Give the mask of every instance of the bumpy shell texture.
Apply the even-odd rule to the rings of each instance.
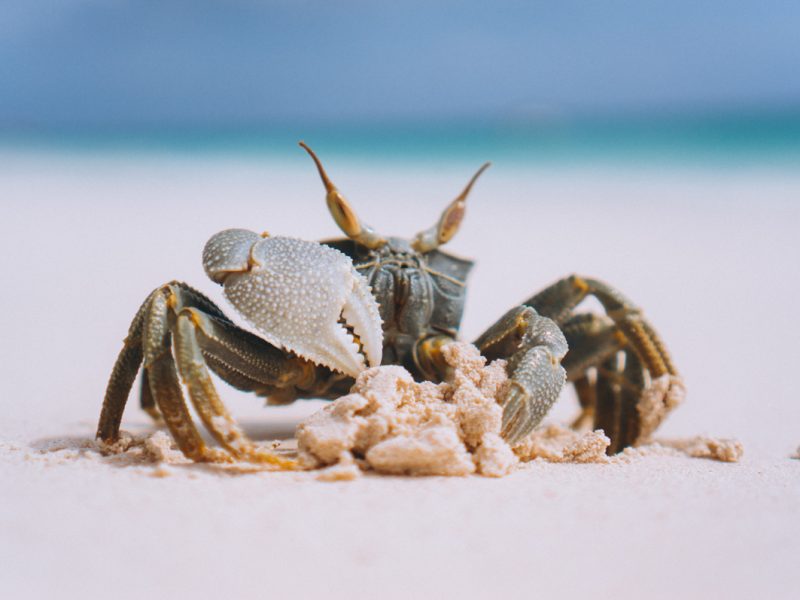
[[[206,246],[204,261],[209,277],[224,284],[226,297],[244,318],[269,342],[316,363],[355,377],[368,366],[380,365],[382,349],[382,332],[378,306],[365,279],[356,272],[350,258],[337,250],[314,242],[282,237],[264,237],[242,230],[228,230],[213,237]]]

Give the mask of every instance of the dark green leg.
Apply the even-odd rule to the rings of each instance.
[[[574,383],[583,412],[575,423],[583,424],[592,416],[595,428],[602,428],[611,440],[610,453],[646,440],[674,406],[682,399],[683,385],[665,346],[652,326],[644,319],[640,310],[619,292],[601,281],[574,276],[556,282],[524,303],[551,317],[561,326],[570,348],[563,362],[569,382]],[[573,312],[587,296],[594,296],[606,311],[605,315]]]
[[[250,442],[243,437],[217,396],[208,373],[206,360],[215,371],[241,389],[269,393],[282,393],[293,397],[308,390],[317,392],[337,379],[329,371],[287,354],[254,335],[238,328],[207,298],[184,284],[173,282],[158,289],[149,296],[135,317],[111,376],[98,426],[97,437],[110,443],[118,438],[121,420],[129,392],[140,365],[144,362],[141,404],[151,414],[160,415],[184,454],[194,460],[230,460],[232,456],[262,461],[266,460],[265,454],[256,452]],[[207,428],[228,453],[206,447],[195,426],[185,403],[176,367],[175,357],[195,408]]]
[[[173,281],[168,284],[181,296],[181,302],[183,305],[196,307],[209,315],[226,323],[233,324],[224,314],[219,307],[202,293],[181,282]],[[140,394],[140,406],[155,422],[160,423],[163,421],[150,390],[149,377],[146,370],[143,370],[141,375]]]
[[[572,381],[582,376],[590,368],[596,366],[599,362],[616,353],[624,347],[626,343],[625,337],[618,332],[612,320],[606,316],[590,313],[578,313],[571,318],[566,323],[561,325],[561,329],[567,340],[569,350],[562,363],[567,371],[567,380]]]
[[[616,330],[611,319],[604,315],[589,313],[578,313],[561,326],[570,348],[562,363],[567,372],[567,380],[573,383],[581,408],[581,413],[573,423],[573,427],[580,429],[593,427],[597,413],[596,365],[604,360],[613,356],[624,346],[625,340]]]
[[[175,354],[181,377],[186,385],[192,403],[206,428],[220,445],[224,447],[234,458],[273,464],[286,468],[292,468],[293,463],[261,449],[251,442],[241,430],[227,410],[218,395],[212,380],[200,345],[198,332],[214,331],[215,327],[214,318],[207,315],[194,308],[184,308],[178,315],[175,330]],[[230,352],[249,358],[247,364],[263,368],[265,373],[274,372],[279,363],[273,363],[256,354],[248,355],[247,350],[231,347]],[[287,360],[284,354],[280,353],[280,361]],[[278,351],[270,346],[271,351]]]
[[[143,359],[142,334],[145,315],[155,292],[146,299],[137,312],[130,326],[128,334],[123,343],[123,347],[119,354],[111,373],[107,386],[96,436],[104,441],[115,441],[118,437],[122,417],[127,398]]]
[[[171,350],[172,336],[170,330],[170,305],[175,303],[175,292],[168,286],[154,294],[146,314],[143,333],[144,359],[144,368],[147,372],[150,390],[169,430],[181,451],[190,459],[198,461],[212,460],[219,457],[207,448],[195,426],[184,400]]]
[[[151,392],[150,388],[149,377],[146,370],[142,370],[140,380],[140,408],[152,418],[155,423],[163,423],[163,419],[159,411]]]

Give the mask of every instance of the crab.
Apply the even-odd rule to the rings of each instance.
[[[441,351],[445,345],[456,340],[464,306],[467,277],[474,263],[439,249],[454,237],[464,216],[467,196],[489,163],[483,165],[432,226],[410,239],[383,236],[359,219],[350,204],[331,181],[315,152],[300,142],[315,163],[326,192],[327,208],[346,237],[318,243],[238,229],[220,231],[207,242],[202,256],[206,273],[250,326],[237,326],[208,296],[177,280],[160,286],[147,297],[136,314],[110,376],[96,434],[106,444],[119,439],[122,416],[133,383],[142,365],[140,404],[148,414],[164,422],[181,451],[191,460],[221,462],[244,460],[293,469],[293,462],[262,448],[246,436],[221,401],[211,377],[212,372],[233,387],[266,397],[269,404],[285,404],[300,398],[335,398],[347,393],[362,370],[379,365],[403,365],[417,380],[442,381],[448,368]],[[596,279],[574,275],[561,279],[508,311],[473,342],[487,360],[506,359],[509,383],[503,396],[502,436],[511,446],[521,441],[542,421],[567,381],[574,386],[581,411],[573,426],[602,428],[611,441],[609,454],[646,441],[684,394],[682,381],[661,339],[639,309],[616,289]],[[184,398],[181,380],[200,420],[218,445],[207,445],[196,426]],[[590,295],[598,301],[604,312],[580,311],[581,303]]]

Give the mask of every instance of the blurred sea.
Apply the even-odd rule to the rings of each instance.
[[[659,117],[510,119],[489,121],[466,120],[359,124],[305,124],[78,128],[52,128],[18,127],[0,129],[0,151],[15,153],[57,153],[120,156],[164,154],[180,156],[217,155],[240,158],[269,156],[274,159],[296,157],[296,142],[302,138],[325,154],[351,158],[360,162],[387,161],[425,163],[430,159],[442,162],[480,162],[488,159],[518,166],[588,164],[660,165],[671,164],[682,167],[733,166],[800,167],[800,110],[777,113]]]

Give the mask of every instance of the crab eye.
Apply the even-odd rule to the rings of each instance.
[[[466,199],[477,179],[492,163],[487,162],[475,173],[464,189],[446,208],[435,225],[417,234],[411,244],[415,250],[422,253],[431,251],[451,240],[457,232],[465,213]]]
[[[337,224],[348,237],[356,237],[362,229],[358,218],[351,207],[336,188],[328,192],[326,199],[329,210]]]
[[[326,200],[329,210],[340,229],[350,238],[372,249],[376,249],[386,244],[386,239],[375,232],[373,228],[360,221],[349,203],[330,180],[319,159],[313,151],[302,140],[299,144],[309,154],[314,161],[327,192]]]

